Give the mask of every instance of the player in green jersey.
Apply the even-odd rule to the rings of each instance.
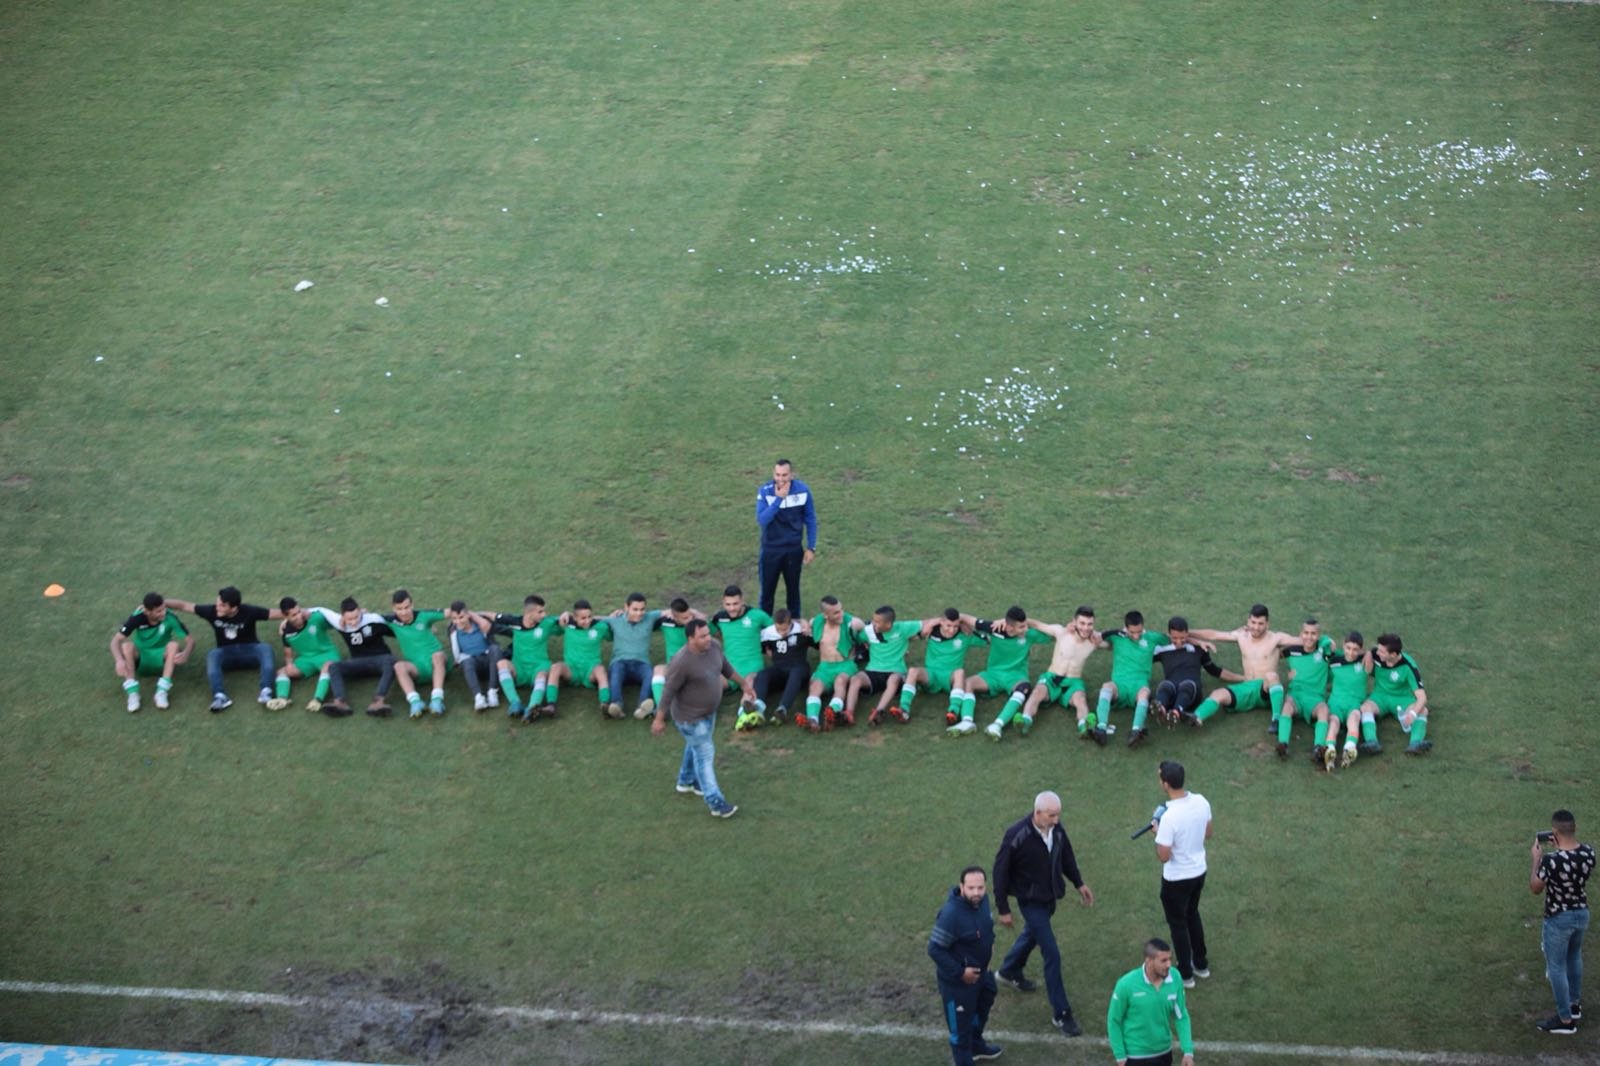
[[[977,699],[985,695],[1008,693],[1007,703],[987,732],[998,740],[998,731],[992,727],[997,724],[1002,728],[1020,711],[1030,691],[1028,658],[1032,645],[1050,642],[1051,638],[1031,627],[1024,608],[1013,605],[1000,620],[983,620],[970,615],[962,615],[962,621],[978,637],[986,642],[988,648],[984,670],[968,677],[961,712],[962,722],[970,722],[974,717]],[[951,729],[963,728],[961,722]]]
[[[866,637],[869,654],[866,667],[850,679],[847,691],[845,713],[852,720],[861,693],[874,694],[880,696],[874,709],[868,716],[868,725],[877,725],[885,712],[901,723],[909,721],[909,700],[903,706],[894,706],[893,701],[907,675],[906,653],[909,640],[922,635],[924,623],[920,621],[897,621],[895,609],[885,604],[875,611],[870,625],[862,633]]]
[[[658,621],[663,643],[663,661],[653,667],[649,708],[647,713],[643,701],[635,714],[636,719],[646,720],[653,716],[655,708],[661,699],[666,677],[666,665],[685,644],[687,623],[696,619],[706,620],[704,614],[696,609],[692,609],[685,599],[678,597],[671,601],[667,610]]]
[[[1331,679],[1331,688],[1326,707],[1326,747],[1323,753],[1323,766],[1329,772],[1333,771],[1338,753],[1338,732],[1341,724],[1345,725],[1346,737],[1343,751],[1338,763],[1340,768],[1346,768],[1356,761],[1358,754],[1358,737],[1361,721],[1361,706],[1365,702],[1372,665],[1370,656],[1365,650],[1362,634],[1352,630],[1345,638],[1341,655],[1330,655],[1327,660]]]
[[[1027,736],[1040,709],[1048,703],[1054,702],[1074,710],[1079,738],[1104,746],[1107,735],[1106,727],[1088,707],[1082,675],[1087,658],[1095,651],[1109,646],[1094,629],[1095,613],[1091,606],[1083,605],[1077,608],[1070,623],[1065,625],[1046,623],[1030,618],[1026,624],[1037,636],[1054,641],[1051,659],[1045,672],[1030,686],[1025,684],[1015,690],[997,719],[985,729],[985,734],[995,741],[1001,741],[1005,727],[1015,719],[1022,735]]]
[[[608,672],[602,664],[603,642],[611,638],[609,623],[595,618],[590,601],[579,598],[569,612],[564,612],[559,619],[563,628],[562,661],[554,665],[550,672],[547,693],[552,709],[556,701],[560,685],[564,682],[572,686],[598,689],[598,708],[605,717],[619,719],[623,716],[619,705],[613,713]]]
[[[1409,739],[1406,754],[1416,756],[1431,750],[1432,742],[1425,739],[1428,725],[1427,698],[1419,668],[1410,654],[1404,652],[1400,635],[1388,632],[1377,639],[1372,671],[1373,689],[1361,708],[1361,725],[1364,743],[1361,747],[1364,754],[1376,754],[1383,750],[1378,742],[1376,720],[1382,716],[1395,716]]]
[[[750,608],[745,603],[741,588],[736,585],[729,585],[724,590],[722,608],[710,618],[710,627],[722,643],[724,655],[739,675],[753,678],[765,666],[760,639],[761,630],[772,624],[771,616],[758,608]],[[740,687],[730,681],[729,689]]]
[[[407,589],[398,589],[392,595],[393,613],[385,617],[400,647],[401,656],[395,662],[395,676],[408,700],[409,716],[414,719],[421,716],[424,705],[417,686],[431,683],[432,690],[428,708],[435,716],[445,713],[444,685],[449,659],[444,647],[433,630],[433,626],[447,619],[443,610],[417,610]]]
[[[126,696],[126,710],[131,713],[139,711],[141,703],[139,676],[158,675],[154,702],[157,709],[168,709],[175,667],[187,662],[195,641],[175,615],[168,610],[163,596],[151,591],[143,599],[141,608],[134,611],[113,636],[110,645],[116,672]]]
[[[960,711],[965,698],[965,662],[967,653],[974,643],[973,635],[964,628],[959,610],[949,606],[940,616],[924,620],[921,634],[927,641],[924,663],[908,670],[901,692],[900,706],[907,716],[919,687],[930,693],[949,693],[949,702],[946,717],[946,726],[953,726],[961,720]]]
[[[850,680],[860,669],[854,659],[855,650],[866,642],[862,633],[865,623],[844,610],[838,598],[830,594],[820,600],[821,613],[812,619],[809,633],[818,650],[818,663],[812,671],[804,715],[796,714],[794,722],[812,731],[831,730],[838,720],[847,725],[854,725],[853,714],[846,714],[846,696]],[[825,693],[832,693],[827,708],[823,709],[822,700]]]
[[[1102,631],[1098,636],[1110,646],[1112,657],[1111,678],[1101,686],[1096,711],[1097,725],[1102,728],[1109,722],[1110,711],[1115,708],[1132,708],[1134,713],[1127,746],[1135,747],[1149,735],[1146,726],[1151,690],[1150,682],[1153,671],[1155,652],[1167,642],[1162,636],[1146,629],[1142,612],[1134,610],[1126,612],[1123,629]]]
[[[331,635],[336,628],[328,619],[323,608],[306,609],[299,606],[295,598],[286,596],[281,599],[279,609],[285,617],[280,625],[280,636],[285,646],[285,665],[276,672],[273,698],[266,704],[269,709],[278,710],[288,706],[292,680],[316,676],[314,695],[306,704],[306,709],[314,713],[320,711],[331,686],[330,669],[341,657]]]
[[[1326,696],[1330,677],[1328,658],[1337,654],[1332,638],[1323,635],[1318,619],[1309,616],[1301,625],[1298,642],[1281,648],[1280,655],[1285,694],[1277,724],[1277,754],[1280,759],[1288,758],[1293,723],[1297,716],[1307,723],[1315,723],[1312,756],[1314,764],[1323,765],[1326,750],[1327,712]]]
[[[545,701],[552,667],[548,642],[563,631],[559,620],[547,617],[546,601],[536,593],[525,597],[521,614],[502,613],[493,616],[497,631],[510,634],[512,642],[511,659],[501,659],[498,664],[499,683],[508,700],[508,716],[530,722],[542,716],[555,717],[555,703]],[[525,705],[520,698],[518,686],[531,686],[530,697]]]

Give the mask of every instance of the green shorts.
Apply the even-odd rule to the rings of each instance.
[[[1314,689],[1298,690],[1291,687],[1286,692],[1287,697],[1293,701],[1297,711],[1302,720],[1309,722],[1314,720],[1316,707],[1326,702],[1324,694],[1319,690]]]
[[[592,673],[598,664],[591,666],[580,666],[567,663],[571,675],[564,679],[566,684],[571,687],[594,689],[597,687]]]
[[[546,660],[529,664],[517,664],[513,663],[511,673],[515,685],[533,685],[539,673],[547,675],[551,668],[551,663]]]
[[[136,667],[136,674],[143,676],[159,676],[163,673],[165,666],[165,646],[158,649],[150,649],[142,648],[138,649],[138,657]]]
[[[1400,717],[1412,703],[1412,699],[1399,699],[1391,697],[1385,697],[1381,698],[1374,694],[1367,699],[1376,706],[1378,717],[1389,716]]]
[[[421,663],[408,659],[403,660],[415,667],[417,681],[421,683],[430,683],[434,681],[431,657],[427,660]],[[447,657],[445,665],[445,673],[449,672],[451,664]],[[442,684],[444,678],[440,678],[438,683]]]
[[[920,684],[928,693],[948,693],[952,690],[953,671],[937,671],[924,668],[927,677]]]
[[[1234,702],[1229,710],[1233,712],[1245,712],[1271,705],[1265,690],[1264,682],[1257,680],[1226,685],[1226,689],[1232,694]]]
[[[1045,687],[1046,695],[1045,703],[1057,702],[1064,706],[1068,705],[1073,694],[1086,691],[1082,678],[1063,678],[1047,672],[1041,675],[1037,684]]]
[[[1361,703],[1365,701],[1361,699],[1355,700],[1332,698],[1328,701],[1330,715],[1337,716],[1342,720],[1352,712],[1359,711]]]
[[[841,662],[829,662],[819,663],[811,673],[811,683],[820,684],[824,693],[830,692],[837,677],[852,677],[858,672],[858,668],[853,661],[846,660]]]
[[[1110,680],[1116,687],[1116,692],[1112,704],[1112,708],[1132,708],[1136,706],[1136,699],[1140,689],[1149,690],[1149,677],[1141,678],[1134,676],[1128,676],[1120,677],[1114,674]]]
[[[325,665],[340,661],[340,657],[336,654],[327,656],[297,656],[293,664],[302,677],[309,678],[314,678],[318,676]]]
[[[1006,696],[1020,684],[1026,683],[1028,679],[1026,674],[1001,671],[986,670],[975,676],[986,684],[989,695]]]

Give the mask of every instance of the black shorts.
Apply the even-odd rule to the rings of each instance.
[[[866,689],[869,694],[876,694],[886,691],[891,678],[901,676],[894,672],[872,671],[863,671],[862,674],[868,681]]]

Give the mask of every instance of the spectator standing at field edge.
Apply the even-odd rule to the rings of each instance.
[[[761,589],[759,608],[769,616],[773,613],[778,578],[782,576],[785,584],[786,606],[792,618],[802,617],[800,582],[802,566],[812,562],[816,555],[817,521],[813,497],[806,483],[793,477],[792,465],[788,459],[778,459],[774,466],[772,479],[757,489],[756,518],[761,531],[758,566]]]
[[[1171,1044],[1175,1030],[1183,1056],[1181,1066],[1194,1066],[1192,1030],[1182,983],[1171,971],[1172,955],[1170,944],[1153,937],[1144,944],[1144,962],[1120,978],[1114,987],[1107,1013],[1108,1044],[1118,1066],[1172,1066]]]
[[[1558,1013],[1537,1025],[1545,1033],[1568,1035],[1577,1032],[1577,1021],[1581,1018],[1582,944],[1589,917],[1585,887],[1595,865],[1595,849],[1577,840],[1574,814],[1565,808],[1552,813],[1552,833],[1537,836],[1532,846],[1531,893],[1545,895],[1541,947],[1546,960],[1546,971]],[[1550,843],[1552,851],[1544,852],[1543,844]]]
[[[990,912],[984,870],[978,866],[969,866],[961,872],[959,884],[951,888],[938,914],[926,949],[936,966],[938,988],[948,1030],[955,1066],[972,1066],[975,1061],[999,1057],[1002,1048],[988,1044],[982,1035],[997,992],[994,974],[989,969],[994,943],[993,919]]]
[[[1155,848],[1162,865],[1161,901],[1172,938],[1174,955],[1185,988],[1194,988],[1196,977],[1209,978],[1208,956],[1199,904],[1207,873],[1205,843],[1212,835],[1212,811],[1204,796],[1185,790],[1185,771],[1180,762],[1162,761],[1157,774],[1168,799],[1164,811],[1156,821]]]

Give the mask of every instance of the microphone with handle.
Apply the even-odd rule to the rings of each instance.
[[[1132,834],[1130,838],[1135,840],[1152,830],[1167,810],[1167,804],[1161,804],[1154,810],[1151,822]]]

